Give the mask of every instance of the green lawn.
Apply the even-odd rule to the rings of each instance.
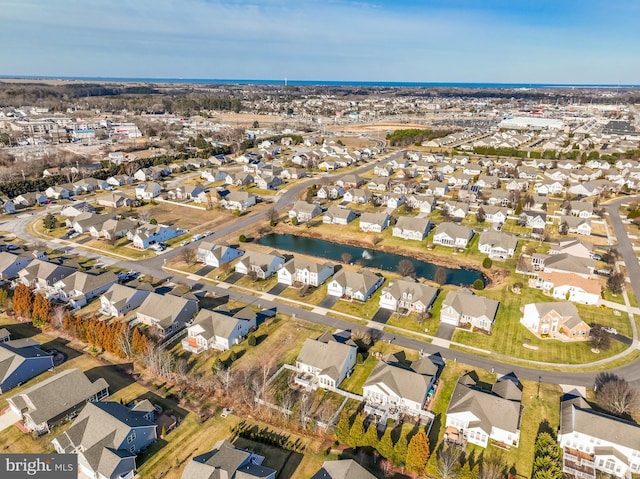
[[[362,396],[364,383],[371,373],[378,362],[372,353],[368,355],[363,364],[357,364],[354,369],[350,377],[347,378],[341,383],[340,388]]]
[[[236,286],[247,288],[256,291],[265,292],[269,290],[273,287],[278,283],[277,278],[275,274],[270,277],[265,279],[258,279],[254,281],[248,275],[244,275],[240,280],[235,283]]]
[[[373,295],[364,303],[356,300],[352,301],[338,300],[332,309],[335,311],[345,313],[366,320],[370,320],[379,309],[379,301],[384,285],[375,291]]]
[[[603,292],[602,296],[604,300],[613,302],[624,305],[625,304],[623,295],[621,294],[615,295],[611,293],[608,289],[604,289]]]
[[[545,296],[541,291],[524,286],[520,295],[512,294],[508,284],[497,289],[481,291],[481,295],[497,300],[500,304],[491,336],[458,329],[454,334],[453,341],[467,345],[477,347],[516,358],[538,361],[565,364],[577,364],[590,362],[612,356],[624,350],[626,346],[621,343],[614,341],[608,351],[597,354],[593,353],[588,342],[563,342],[556,340],[538,338],[526,329],[519,321],[522,314],[520,308],[529,303],[538,302],[549,302],[550,298]],[[623,331],[629,331],[629,326],[624,324],[625,312],[619,317],[612,315],[604,314],[602,309],[592,307],[578,306],[579,311],[584,315],[583,319],[588,323],[596,319],[603,324],[615,327],[620,326]],[[537,350],[526,348],[522,345],[526,340],[530,346],[539,348]]]
[[[312,305],[317,305],[326,297],[327,293],[327,285],[325,284],[315,288],[310,288],[307,292],[304,297],[301,297],[299,293],[299,289],[293,287],[289,287],[279,294],[280,298],[290,299],[296,301],[300,301]]]

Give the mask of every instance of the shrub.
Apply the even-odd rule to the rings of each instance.
[[[257,342],[255,335],[251,334],[250,334],[247,339],[249,346],[256,346]]]
[[[155,225],[157,225],[158,224],[157,219],[153,218],[151,218],[150,223],[150,224]]]
[[[476,290],[483,290],[485,286],[484,281],[481,279],[479,278],[475,280],[473,284],[473,288]]]
[[[243,243],[246,242],[246,236],[243,234],[242,233],[239,237],[239,242]]]
[[[299,224],[297,217],[293,217],[291,221],[292,225],[294,226],[298,226],[298,222]]]
[[[492,266],[492,260],[488,257],[486,257],[483,261],[482,266],[487,269],[491,268]]]

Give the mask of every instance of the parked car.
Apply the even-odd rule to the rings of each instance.
[[[220,417],[222,418],[226,418],[229,414],[233,414],[234,412],[235,411],[231,408],[224,408],[222,412]]]
[[[609,268],[600,268],[595,270],[595,273],[602,276],[611,276],[612,272],[613,271]]]
[[[604,260],[603,259],[602,255],[597,253],[594,253],[592,256],[593,259],[600,261]]]
[[[187,246],[190,242],[189,240],[184,240],[186,241],[182,241],[180,244],[180,246],[185,247],[183,246]]]
[[[206,232],[202,234],[204,235],[202,236],[207,237],[213,234],[213,232],[211,231],[206,231]]]
[[[616,328],[610,327],[604,327],[603,330],[608,333],[613,335],[617,335],[618,333]]]

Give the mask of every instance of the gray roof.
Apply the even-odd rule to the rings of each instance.
[[[40,424],[48,421],[68,410],[84,402],[109,386],[105,379],[99,377],[93,384],[80,369],[74,368],[59,373],[31,387],[8,399],[21,410],[26,410],[25,414],[29,415],[35,424]]]
[[[231,442],[225,440],[221,440],[216,443],[211,451],[195,457],[188,463],[183,472],[181,479],[242,479],[267,477],[275,472],[274,470],[263,466],[258,466],[249,462],[251,456],[251,452],[236,448]]]
[[[233,316],[210,310],[202,309],[196,317],[192,326],[199,326],[205,330],[201,335],[208,340],[214,337],[228,338],[236,328],[238,323],[243,320]]]
[[[78,446],[82,446],[84,456],[91,466],[93,470],[101,473],[106,477],[111,477],[120,464],[122,458],[136,457],[127,449],[126,438],[130,435],[132,428],[145,427],[156,427],[154,423],[145,418],[146,412],[131,410],[118,402],[106,402],[88,403],[68,430],[58,437],[58,443],[70,452]]]
[[[293,274],[297,270],[303,270],[305,269],[313,273],[319,273],[326,268],[330,268],[332,272],[335,266],[327,262],[323,263],[298,258],[294,258],[284,263],[283,268]]]
[[[268,253],[264,253],[256,251],[247,251],[240,260],[239,262],[247,266],[247,267],[254,266],[258,266],[264,270],[265,272],[276,258],[284,259],[280,254],[276,252]]]
[[[469,427],[480,427],[488,436],[491,432],[492,427],[496,427],[506,431],[515,432],[519,429],[522,409],[520,401],[522,397],[512,400],[502,397],[495,392],[479,389],[469,375],[464,375],[457,383],[450,401],[447,414],[471,412],[478,420],[470,423]]]
[[[515,236],[510,234],[493,230],[489,230],[480,234],[479,241],[478,245],[488,244],[493,247],[500,247],[508,251],[511,249],[515,250],[518,240]]]
[[[73,268],[41,260],[34,259],[31,263],[21,270],[19,274],[21,277],[23,276],[30,280],[37,279],[41,279],[49,281],[55,278],[56,281],[66,277],[77,271]]]
[[[169,294],[161,295],[152,291],[145,299],[138,309],[138,313],[148,316],[157,322],[159,326],[166,328],[173,324],[176,319],[180,319],[184,321],[188,319],[182,317],[187,309],[189,302],[195,302],[197,307],[197,301],[185,297],[177,296],[173,294]]]
[[[429,306],[434,300],[438,292],[438,289],[422,283],[419,283],[411,279],[398,279],[400,280],[395,280],[383,289],[383,293],[390,293],[394,299],[405,299],[414,303],[420,301],[426,306]]]
[[[331,216],[331,217],[347,219],[351,215],[353,214],[353,211],[347,208],[342,208],[335,205],[331,205],[325,213],[325,216]]]
[[[443,233],[452,238],[464,238],[466,239],[471,237],[474,231],[469,227],[449,222],[444,222],[439,224],[436,228],[434,235],[438,235]]]
[[[544,260],[544,267],[581,274],[590,274],[596,263],[594,259],[578,257],[565,253],[547,256]]]
[[[595,438],[635,450],[640,450],[640,426],[636,424],[593,410],[587,402],[581,397],[567,396],[561,402],[560,433],[562,435],[578,432]]]
[[[499,302],[491,299],[476,295],[467,289],[457,289],[449,292],[443,302],[442,309],[451,306],[458,314],[462,314],[477,318],[484,316],[491,320],[495,318]]]
[[[344,460],[324,461],[322,468],[310,479],[376,479],[376,477],[355,461],[351,459]]]
[[[140,290],[127,286],[115,283],[102,295],[114,305],[118,309],[126,304],[133,296],[136,292]]]
[[[349,287],[353,291],[358,291],[363,293],[363,294],[380,281],[381,277],[368,270],[362,270],[357,272],[351,271],[347,271],[343,269],[334,276],[334,280],[344,287]]]
[[[304,344],[296,360],[298,362],[312,366],[320,370],[321,374],[325,374],[335,380],[337,380],[340,372],[347,361],[350,352],[356,348],[352,346],[331,341],[327,342],[323,342],[312,339],[307,339]]]
[[[380,361],[375,367],[370,375],[364,384],[364,387],[377,385],[383,389],[391,392],[399,397],[407,399],[419,403],[423,402],[427,394],[427,389],[432,379],[432,376],[419,374],[416,372]]]
[[[427,232],[430,222],[429,218],[425,217],[423,218],[411,216],[401,216],[397,219],[395,227],[406,230],[423,232]]]
[[[109,284],[113,284],[117,281],[117,277],[113,272],[109,271],[96,275],[78,271],[64,279],[65,286],[64,291],[79,291],[85,293],[105,286]]]

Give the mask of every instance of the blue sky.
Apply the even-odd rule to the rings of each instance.
[[[90,0],[3,0],[0,9],[0,75],[30,75],[187,78],[268,79],[451,82],[593,83],[640,84],[640,1],[634,0],[395,0]]]

